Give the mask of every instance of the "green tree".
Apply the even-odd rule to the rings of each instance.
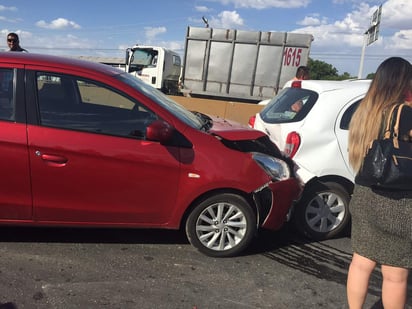
[[[375,75],[375,73],[369,73],[366,78],[367,79],[373,79]]]
[[[310,72],[310,77],[311,79],[320,80],[340,80],[356,78],[351,76],[348,72],[345,72],[341,75],[338,74],[338,70],[333,66],[323,61],[317,60],[315,60],[311,58],[310,57],[308,61],[308,65]]]

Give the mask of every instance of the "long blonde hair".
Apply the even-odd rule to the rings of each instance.
[[[380,132],[382,123],[391,107],[398,103],[404,102],[407,94],[411,92],[412,66],[408,61],[399,57],[391,57],[382,62],[378,68],[365,97],[359,105],[352,118],[349,128],[349,161],[355,172],[358,172],[362,165],[363,159],[371,142],[378,137]]]

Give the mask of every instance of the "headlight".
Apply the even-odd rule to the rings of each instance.
[[[258,164],[272,179],[277,180],[284,180],[290,178],[290,170],[286,162],[282,160],[265,154],[259,153],[253,153],[252,157]]]

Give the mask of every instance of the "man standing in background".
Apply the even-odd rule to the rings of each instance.
[[[295,81],[304,80],[310,79],[310,71],[308,67],[306,66],[299,66],[296,71],[295,77],[288,81],[287,83],[291,81]]]
[[[29,52],[27,50],[22,48],[19,43],[19,38],[17,34],[15,33],[9,33],[7,36],[7,42],[9,49],[9,51],[25,52]]]
[[[306,66],[301,66],[297,69],[295,77],[294,76],[293,80],[306,80],[310,78],[310,72],[308,67]]]

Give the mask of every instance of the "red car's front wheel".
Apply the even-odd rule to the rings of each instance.
[[[189,240],[193,246],[206,255],[216,257],[225,257],[237,255],[249,246],[256,232],[256,215],[245,199],[241,196],[233,194],[226,193],[210,197],[204,200],[197,205],[190,214],[186,222],[186,233]]]

